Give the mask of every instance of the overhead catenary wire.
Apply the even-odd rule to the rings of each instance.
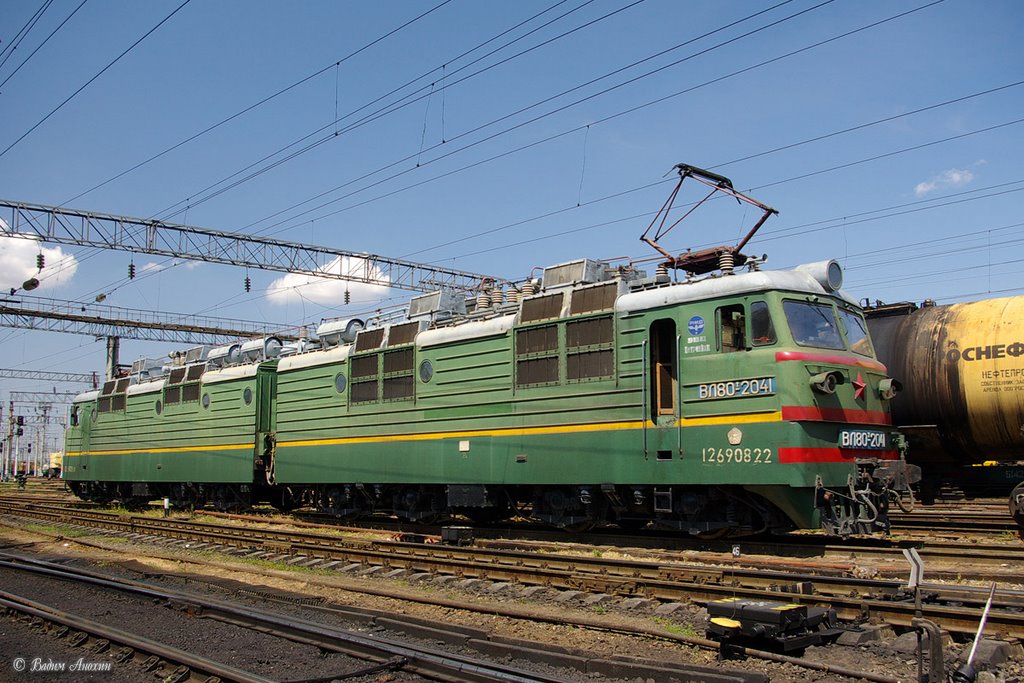
[[[647,218],[655,214],[653,210],[625,216],[571,229],[505,244],[458,255],[456,258],[463,258],[517,246],[521,246],[559,237],[575,234],[615,224]],[[759,233],[758,241],[766,241],[773,238],[763,236],[772,234],[780,229],[768,230]],[[994,196],[1024,191],[1024,187],[995,193]],[[852,224],[841,217],[831,221],[844,221],[831,227],[836,228]],[[816,228],[811,230],[806,230],[801,233],[792,233],[784,236],[789,237],[810,232],[818,232],[824,228]],[[959,200],[949,203],[961,203],[989,197],[985,196]],[[712,246],[716,243],[706,243],[693,247]],[[675,251],[679,251],[680,247],[670,247]],[[821,173],[829,172],[834,169],[825,169]],[[779,181],[771,184],[778,185],[785,181]],[[933,206],[926,209],[941,208],[938,206]],[[914,211],[907,211],[903,213],[911,213]],[[808,177],[805,173],[802,177]]]
[[[199,131],[121,172],[62,202],[58,206],[62,207],[134,171],[139,169],[181,147],[267,103],[341,64],[375,44],[448,4],[452,0],[445,0],[412,19],[325,67],[300,79],[229,116]]]
[[[531,21],[542,16],[553,9],[565,3],[568,0],[562,0],[551,7],[535,14],[528,19],[520,22],[514,26],[510,28],[503,31],[496,36],[492,37],[473,48],[464,52],[454,59],[460,59],[485,46],[497,39],[502,37],[507,34],[525,25]],[[587,0],[576,7],[571,9],[559,16],[547,22],[540,27],[532,29],[527,33],[523,36],[519,36],[502,47],[506,47],[520,40],[527,35],[529,35],[543,27],[549,25],[555,21],[570,15],[581,8],[586,6],[595,0]],[[418,79],[413,79],[415,80],[409,82],[402,86],[393,90],[392,92],[396,92],[405,87],[410,83],[416,82],[414,81]],[[601,18],[606,18],[613,15],[622,9],[616,10],[605,15]],[[579,29],[579,26],[573,29],[561,35],[567,35],[572,32]],[[637,0],[626,7],[632,6],[643,0]],[[471,65],[479,61],[479,58],[470,63]],[[124,284],[124,282],[120,282],[122,283],[115,285],[118,287]],[[160,212],[154,215],[154,217],[159,214],[164,212]],[[487,53],[492,54],[497,50]],[[592,21],[587,24],[588,25],[594,23]],[[465,68],[465,66],[458,69],[461,70]],[[325,70],[331,68],[333,67],[326,67]],[[102,287],[100,290],[94,290],[97,291],[103,291]],[[785,2],[789,2],[792,0],[785,0]],[[197,136],[192,136],[194,137],[189,139],[193,139]],[[324,141],[330,137],[329,135]],[[431,72],[429,71],[426,73],[428,74]],[[383,98],[383,95],[382,98],[378,98],[378,100]],[[264,159],[271,157],[268,156]],[[390,32],[394,34],[394,31]],[[308,151],[307,149],[302,151]],[[167,264],[167,261],[163,262]],[[320,144],[319,142],[315,144]],[[176,215],[175,213],[171,215]],[[364,105],[364,107],[368,105]],[[323,128],[319,130],[323,130]],[[426,16],[425,15],[420,16]]]
[[[907,116],[925,111],[934,109],[941,106],[964,101],[971,98],[993,93],[998,92],[1007,88],[1016,86],[1022,83],[1018,82],[994,88],[990,88],[973,94],[952,99],[941,103],[915,109],[895,117],[888,117],[827,134],[814,137],[797,143],[793,143],[779,147],[757,155],[758,156],[783,149],[789,149],[797,145],[804,144],[824,139],[855,130],[861,129],[867,126],[889,121],[902,116]],[[968,136],[975,134],[980,131],[974,131],[955,136],[938,141],[934,141],[902,150],[900,150],[846,164],[844,164],[828,169],[824,169],[809,173],[770,183],[758,187],[767,187],[824,173],[858,164],[891,156],[897,154],[935,144],[941,142]],[[514,226],[519,226],[528,222],[567,211],[574,207],[566,207],[566,208],[551,212],[540,217],[535,217],[518,221],[512,224],[495,228],[458,240],[450,241],[438,246],[447,246],[457,243],[466,239],[472,239],[485,234],[492,234],[501,230]],[[588,226],[584,228],[578,228],[570,231],[542,237],[536,239],[548,239],[566,234],[596,227],[600,227],[624,220],[631,220],[639,216],[630,216],[623,219],[618,219],[614,221],[607,221],[602,223],[597,226]],[[666,181],[658,181],[643,186],[611,195],[609,197],[617,197],[623,194],[655,186]],[[483,251],[489,251],[496,249],[505,248],[509,246],[517,246],[536,240],[526,240],[528,241],[515,243],[514,245],[505,245]],[[778,230],[769,230],[761,232],[761,240],[767,235],[778,232]],[[604,197],[586,203],[591,204],[608,199],[608,197]],[[999,126],[983,129],[980,132],[991,130]],[[426,251],[439,247],[435,246],[420,251]],[[969,192],[976,192],[981,190],[973,190]],[[464,254],[460,257],[468,256]],[[121,286],[122,282],[116,286]],[[915,201],[913,204],[920,203]],[[474,252],[472,255],[480,252]],[[755,190],[760,188],[752,188]]]
[[[41,7],[35,11],[25,24],[16,34],[7,46],[0,50],[0,68],[2,68],[13,54],[22,41],[28,34],[52,3],[54,0],[45,0]]]
[[[76,96],[113,66],[188,4],[192,0],[185,0],[181,4],[111,61],[81,86],[25,132],[0,152],[0,157],[2,157],[54,115]]]
[[[650,76],[682,63],[694,57],[734,42],[739,38],[746,37],[831,3],[835,0],[826,0],[819,4],[727,41],[636,77],[510,127],[420,164],[422,166],[445,159],[539,121],[554,114]],[[787,4],[792,0],[785,1],[741,18],[642,59],[505,115],[446,139],[444,145],[463,138],[592,84],[717,33]],[[389,197],[401,191],[421,186],[436,179],[447,177],[457,172],[472,169],[486,162],[497,160],[517,151],[522,151],[560,138],[582,130],[585,126],[578,126],[573,128],[469,165],[429,180],[422,181],[353,206],[361,206],[371,201]],[[244,227],[252,227],[299,206],[321,198],[329,194],[414,159],[419,154],[410,154],[298,203],[252,222]],[[352,196],[414,171],[417,166],[403,170],[283,220],[263,228],[263,234],[271,229]],[[345,207],[344,209],[319,216],[316,220],[331,216],[354,207]],[[606,122],[618,116],[614,115],[599,120],[590,125]],[[363,119],[350,126],[349,130],[369,121]],[[279,234],[296,226],[289,226],[272,234]],[[440,148],[442,144],[437,144],[424,151],[430,151]],[[450,86],[467,79],[463,78]],[[379,116],[390,112],[383,111]],[[631,113],[635,108],[625,113]]]
[[[336,123],[332,121],[291,143],[270,153],[241,169],[192,194],[205,194],[200,202],[206,202],[287,162],[358,128],[427,98],[429,93],[413,97],[430,86],[425,85],[411,95],[407,95],[396,103],[390,103],[354,122],[339,131],[313,139],[317,135],[331,130]],[[602,20],[606,19],[639,4],[645,0],[634,0],[627,5],[607,13],[596,19],[589,21],[566,32],[485,67],[456,81],[444,84],[441,91],[488,71],[515,58],[519,57],[553,41],[564,37]],[[343,116],[343,120],[352,116],[360,111],[398,92],[412,83],[425,77],[425,75],[416,78],[363,106]],[[166,219],[176,216],[181,211],[174,209],[182,203],[181,200],[153,215]],[[239,175],[265,162],[269,162],[266,166],[257,170],[225,187],[214,189]],[[284,157],[271,162],[274,157],[285,152],[299,144],[305,144],[305,146],[289,153]],[[522,39],[523,35],[488,54],[492,54]],[[473,50],[478,49],[492,41],[491,38]],[[571,10],[555,20],[569,15],[576,10]],[[437,69],[432,69],[427,74],[433,73]],[[470,65],[477,63],[478,59],[470,63]],[[594,0],[588,0],[583,6]],[[538,29],[525,34],[529,35]],[[243,227],[249,228],[252,224]]]
[[[77,12],[85,5],[88,0],[82,0],[68,16],[55,28],[51,32],[29,55],[23,60],[18,65],[0,84],[0,89],[31,59]]]
[[[872,28],[933,6],[945,0],[936,0],[910,10],[832,37],[682,90],[615,113],[585,125],[596,126],[710,85]],[[316,216],[314,220],[321,220],[345,211],[433,182],[508,156],[567,136],[582,130],[586,126],[575,126],[570,128],[459,168],[352,205]],[[560,112],[662,70],[667,67],[660,68],[636,77],[502,130],[422,163],[421,167],[445,159]],[[417,170],[413,167],[396,172],[385,178],[373,182],[293,216],[289,220],[295,220],[317,210]],[[410,155],[318,195],[320,197],[410,160],[416,155]],[[269,234],[280,234],[297,226],[290,225]],[[288,221],[281,221],[265,228],[262,234],[267,234],[265,230],[282,225]],[[471,132],[477,131],[491,124],[485,124]],[[684,58],[674,63],[680,63],[689,58]],[[261,222],[264,218],[249,225]],[[497,122],[508,117],[501,117]]]
[[[803,10],[802,12],[798,12],[797,16],[798,15],[801,13],[803,13],[809,10]],[[820,5],[816,5],[816,6],[820,6],[828,3],[821,3]],[[786,20],[784,19],[779,19],[782,20]],[[750,35],[748,34],[743,34],[746,35]],[[934,4],[936,3],[932,3],[930,4]],[[885,22],[885,20],[882,21]],[[780,3],[783,4],[785,3]],[[850,32],[853,33],[855,32]],[[911,11],[913,11],[912,9]],[[735,24],[734,22],[733,24]],[[733,40],[735,40],[734,38]]]
[[[512,244],[508,244],[468,254],[460,255],[460,258],[468,256],[513,246],[517,246],[545,239],[549,239],[598,227],[602,227],[616,223],[636,219],[647,214],[640,214],[603,222],[599,224],[574,229],[519,242]],[[844,168],[861,163],[888,157],[897,154],[935,144],[942,141],[934,141],[924,144],[880,155],[841,165],[827,169],[823,169],[806,174],[796,176],[786,179],[769,183],[759,187],[765,187],[772,186],[832,171],[838,168]],[[791,232],[805,226],[797,226],[792,228],[769,230],[762,231],[759,239],[763,241],[774,239],[779,239],[779,237],[771,237],[772,234],[779,234],[784,230]],[[962,101],[970,97],[980,96],[998,91],[1015,84],[1011,84],[997,88],[991,88],[974,94],[974,95],[947,100],[945,104]],[[487,234],[494,233],[510,226],[502,226],[463,239],[469,239],[477,237],[483,234]],[[933,109],[939,105],[929,105],[931,106],[916,109],[906,113],[905,116],[922,111]],[[944,139],[945,141],[975,134],[980,131],[970,132]],[[537,220],[537,217],[529,219],[525,219],[512,224],[517,226],[533,220]],[[569,207],[544,215],[549,216],[566,211],[573,207]],[[666,181],[657,181],[657,182],[645,185],[641,189],[655,186]],[[910,206],[935,200],[922,200],[918,202],[913,202],[903,206]],[[860,126],[856,126],[836,133],[837,134],[851,130],[863,128],[865,124]],[[808,141],[813,141],[833,136],[831,134],[819,136]],[[620,196],[625,193],[636,191],[639,188],[634,188],[623,193],[617,193],[611,196]],[[986,188],[982,188],[965,192],[964,194],[979,192]],[[454,240],[446,243],[442,246],[447,246],[463,240]],[[948,201],[948,204],[958,203],[971,200]],[[587,203],[593,204],[608,198],[602,198]],[[844,217],[844,222],[850,218],[855,218],[861,214],[853,216]],[[779,149],[791,148],[794,145],[786,145]],[[128,281],[126,280],[118,284],[114,289]],[[981,131],[992,130],[992,126]],[[813,231],[804,229],[804,233]],[[854,221],[848,224],[852,224],[861,221]],[[889,118],[883,120],[891,120],[891,116]],[[760,188],[753,188],[754,191]]]

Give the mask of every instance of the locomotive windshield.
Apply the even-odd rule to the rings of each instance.
[[[868,334],[866,323],[860,313],[840,307],[836,317],[836,309],[827,303],[787,300],[782,304],[795,342],[799,345],[830,349],[848,349],[856,353],[867,356],[873,356],[873,351]]]
[[[870,341],[866,324],[862,316],[859,313],[841,308],[839,310],[840,321],[845,335],[852,351],[859,354],[867,356],[873,356],[873,350]]]
[[[786,300],[783,304],[785,314],[796,345],[833,349],[844,349],[845,345],[839,330],[833,307],[828,304],[814,303],[803,301]]]

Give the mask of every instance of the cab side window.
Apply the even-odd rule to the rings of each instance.
[[[759,346],[770,345],[776,343],[777,338],[774,326],[767,303],[762,301],[758,301],[751,304],[751,337],[753,346]]]
[[[718,325],[718,334],[719,350],[726,353],[731,352],[742,351],[746,349],[745,320],[745,314],[743,305],[738,304],[718,308],[715,313]]]

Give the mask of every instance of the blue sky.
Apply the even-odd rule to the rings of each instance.
[[[1020,241],[1024,99],[1024,7],[1019,2],[799,0],[780,3],[690,3],[671,0],[577,0],[533,2],[280,2],[192,0],[0,158],[0,197],[277,237],[416,260],[514,279],[526,278],[532,268],[578,258],[647,257],[654,253],[637,240],[673,185],[665,174],[680,161],[715,170],[778,211],[747,250],[768,255],[771,268],[837,257],[847,268],[847,289],[859,298],[947,302],[1020,294],[1024,254]],[[161,258],[44,245],[47,263],[37,295],[88,302],[102,291],[117,306],[296,324],[376,309],[380,292],[354,289],[351,306],[342,306],[338,285],[294,287],[278,273],[251,271],[252,293],[243,292],[244,270],[207,264],[170,266]],[[4,150],[183,2],[88,0],[18,71],[13,71],[81,2],[54,0],[0,70],[0,150]],[[104,344],[89,337],[0,329],[5,367],[83,371],[102,369]],[[718,202],[664,240],[672,250],[736,242],[757,216],[734,203]],[[324,143],[207,200],[220,181],[319,130]],[[35,272],[36,243],[0,243],[0,286],[12,287]],[[0,2],[0,50],[8,45],[44,0]],[[114,181],[92,188],[289,85],[320,72],[299,86]],[[124,340],[121,360],[166,354],[170,345]],[[364,115],[405,95],[407,104],[382,117]],[[145,277],[123,282],[130,260]],[[0,379],[0,391],[26,388],[26,383]],[[391,291],[384,304],[403,302],[408,295]],[[697,197],[697,187],[684,187],[683,202]]]

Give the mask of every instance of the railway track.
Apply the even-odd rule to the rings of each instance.
[[[904,563],[903,549],[914,548],[932,565],[928,571],[931,576],[951,580],[962,579],[965,574],[961,565],[965,550],[964,542],[924,537],[895,540],[880,538],[839,539],[818,534],[712,541],[645,531],[625,533],[612,528],[571,535],[558,531],[526,525],[517,525],[513,528],[498,526],[477,526],[472,529],[477,546],[530,551],[558,552],[567,550],[582,552],[626,550],[631,556],[674,561],[703,561],[743,565],[774,565],[798,569],[806,562],[805,569],[829,573],[855,570],[855,563],[867,560],[885,562],[872,570],[879,576],[902,577],[910,570]],[[380,534],[384,536],[422,535],[430,539],[440,538],[441,526],[415,526],[382,519],[362,521],[343,527],[330,523],[325,516],[299,515],[300,519],[321,520],[312,522],[297,521],[294,516],[238,514],[206,512],[207,516],[264,524],[282,525],[321,530],[339,530]],[[1005,581],[1024,560],[1024,545],[1013,539],[1009,542],[971,542],[969,546],[972,562],[971,579]]]
[[[1016,534],[1021,531],[1004,507],[1002,511],[942,510],[915,511],[909,514],[894,514],[891,519],[893,531],[917,531],[957,533],[962,535],[1002,533]]]
[[[62,525],[80,525],[142,540],[156,536],[173,539],[197,549],[220,550],[231,554],[335,569],[353,565],[549,587],[627,598],[640,597],[663,601],[707,601],[730,597],[777,600],[782,596],[792,602],[830,605],[843,620],[854,621],[872,618],[902,627],[910,627],[915,611],[912,597],[899,581],[825,575],[821,573],[709,567],[705,565],[613,559],[515,550],[430,545],[349,537],[333,533],[262,528],[121,514],[92,510],[62,510],[39,505],[22,507],[0,500],[0,512]],[[924,587],[924,615],[953,633],[973,633],[988,591],[978,587],[929,584]],[[996,599],[997,608],[989,615],[989,632],[1016,638],[1024,637],[1024,591],[999,590]]]
[[[966,518],[949,511],[935,511],[907,517],[897,540],[862,537],[843,539],[816,534],[801,534],[714,541],[647,530],[624,532],[614,527],[601,528],[585,533],[569,535],[562,531],[527,523],[514,525],[477,525],[472,529],[477,544],[496,548],[556,551],[568,548],[590,553],[594,548],[629,548],[633,556],[647,548],[655,558],[678,559],[671,552],[688,553],[683,559],[695,560],[694,552],[710,562],[722,561],[722,555],[734,555],[784,558],[770,564],[799,568],[800,562],[819,561],[813,570],[822,572],[853,571],[852,562],[880,562],[872,571],[876,576],[903,577],[909,569],[903,561],[903,548],[916,548],[930,564],[929,575],[942,580],[961,580],[966,577],[961,564],[965,550],[964,541],[939,538],[943,533],[960,538],[972,538],[968,546],[972,564],[969,579],[1001,582],[1013,578],[1007,570],[1024,561],[1024,546],[1003,522],[996,513],[983,515],[990,523],[987,531],[983,524],[972,525]],[[333,530],[440,538],[441,525],[412,525],[385,518],[371,518],[340,526],[329,516],[312,513],[294,513],[283,517],[277,511],[262,515],[258,510],[243,514],[203,511],[202,515],[255,523],[302,527],[324,531]],[[72,498],[26,495],[5,495],[2,500],[13,503],[89,510],[104,510],[99,506]],[[972,540],[976,536],[993,537],[1006,537],[998,542]],[[822,564],[832,559],[837,565],[830,569]],[[744,559],[732,562],[750,565],[754,560]]]
[[[370,662],[340,674],[339,678],[364,676],[391,670],[410,672],[428,680],[465,681],[469,683],[508,683],[532,681],[562,683],[573,679],[567,673],[542,669],[527,669],[477,657],[454,654],[443,649],[375,634],[371,636],[351,630],[233,602],[97,572],[0,552],[0,569],[31,573],[37,576],[90,585],[172,606],[175,610],[247,629]],[[220,680],[253,683],[269,683],[271,679],[149,641],[23,598],[4,598],[7,608],[68,626],[84,633],[148,653],[177,666],[164,680],[187,680],[186,675],[215,676]],[[426,628],[394,615],[384,615],[354,608],[331,609],[337,619],[406,632],[428,633],[436,641],[465,644],[474,650],[472,639],[486,639],[486,633],[475,629],[447,628],[439,623]],[[602,673],[606,677],[649,677],[660,672],[656,662],[641,663],[592,657],[586,663],[585,671]],[[701,676],[704,680],[759,683],[767,680],[765,676],[742,671],[718,670],[663,662],[662,673],[672,666],[679,675]],[[568,655],[531,640],[516,644],[506,643],[506,653],[528,654],[559,669],[558,661],[571,669],[579,654]]]

